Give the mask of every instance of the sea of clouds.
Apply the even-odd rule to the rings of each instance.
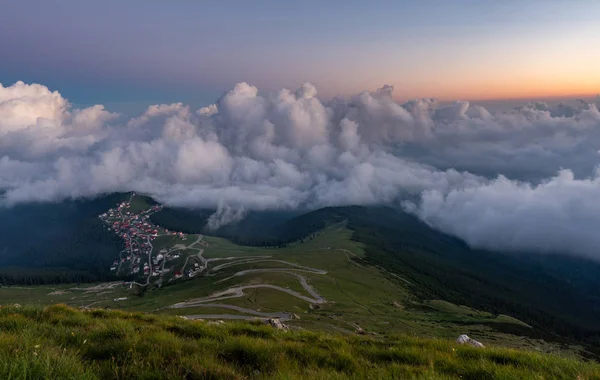
[[[269,94],[260,93],[257,88],[244,83],[237,84],[212,105],[196,110],[180,103],[155,105],[133,118],[111,112],[100,105],[75,110],[59,93],[41,85],[19,83],[6,87],[0,85],[0,205],[4,207],[31,201],[54,201],[128,191],[144,192],[169,205],[219,208],[210,225],[216,229],[222,220],[240,220],[248,210],[315,208],[326,206],[402,203],[404,208],[435,228],[461,238],[475,247],[536,252],[565,252],[600,259],[600,115],[598,104],[581,101],[576,105],[532,103],[507,112],[492,112],[464,101],[444,106],[432,99],[415,100],[402,104],[393,100],[391,86],[345,98],[321,101],[314,86],[308,83],[295,91],[285,89]]]

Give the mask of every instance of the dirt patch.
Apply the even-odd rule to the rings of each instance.
[[[47,294],[49,295],[62,295],[70,293],[69,291],[59,290],[54,291]]]

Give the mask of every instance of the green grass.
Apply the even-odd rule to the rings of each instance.
[[[492,317],[490,313],[483,312],[470,308],[466,306],[459,306],[449,302],[441,300],[431,300],[425,304],[437,310],[450,313],[459,315],[463,315],[475,317],[487,318]]]
[[[131,201],[130,206],[124,209],[125,212],[131,212],[135,214],[145,211],[151,208],[154,202],[149,198],[144,196],[137,195],[132,197]]]
[[[521,350],[490,347],[479,349],[459,346],[450,340],[422,338],[399,334],[383,338],[352,335],[339,335],[295,330],[284,332],[256,322],[228,322],[218,325],[197,321],[187,321],[177,317],[97,309],[82,311],[61,305],[47,307],[3,307],[0,311],[0,379],[164,379],[168,378],[199,379],[300,379],[304,378],[323,379],[382,379],[403,378],[452,379],[585,379],[600,378],[600,364]]]
[[[503,323],[511,323],[520,325],[529,328],[531,328],[531,326],[515,318],[505,315],[501,314],[496,317],[496,321]]]
[[[289,322],[291,326],[317,331],[334,331],[354,333],[359,326],[370,334],[385,336],[395,333],[408,333],[424,337],[455,339],[459,334],[466,333],[483,342],[510,347],[532,349],[564,355],[582,355],[582,347],[564,345],[526,337],[531,328],[520,321],[508,316],[498,316],[439,300],[425,301],[413,299],[411,286],[390,276],[384,269],[365,265],[340,249],[346,249],[360,257],[364,254],[362,245],[351,240],[351,231],[342,227],[325,229],[314,238],[285,248],[263,248],[240,246],[223,239],[207,237],[203,239],[210,245],[204,248],[204,258],[218,257],[266,255],[275,260],[281,260],[327,271],[325,275],[300,272],[328,302],[313,310],[307,302],[273,289],[247,289],[244,296],[216,302],[267,312],[291,312],[301,317]],[[164,309],[169,305],[191,299],[204,297],[234,286],[263,283],[286,287],[308,296],[296,277],[283,273],[252,273],[218,282],[238,271],[255,268],[288,268],[287,264],[272,262],[239,264],[222,270],[213,275],[176,283],[160,289],[152,289],[140,297],[133,295],[126,287],[120,286],[100,291],[85,291],[86,285],[72,285],[0,288],[0,305],[19,303],[24,304],[47,305],[62,303],[77,307],[82,306],[171,314],[240,314],[229,309],[190,308],[186,309]],[[185,250],[175,266],[182,266],[188,253],[197,254],[195,250]],[[125,301],[114,302],[113,298],[128,297]],[[194,242],[197,236],[189,236],[187,244]],[[218,260],[214,265],[227,262]],[[57,295],[55,290],[65,292]]]

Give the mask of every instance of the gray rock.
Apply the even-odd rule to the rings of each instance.
[[[282,323],[279,319],[276,318],[272,318],[268,320],[268,323],[274,328],[280,330],[288,330],[288,326]]]
[[[484,348],[485,346],[480,342],[467,336],[466,334],[462,334],[457,338],[456,342],[462,345],[466,344],[479,348]]]

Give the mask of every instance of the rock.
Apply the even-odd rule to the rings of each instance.
[[[288,330],[288,326],[284,324],[278,319],[274,318],[272,318],[268,320],[268,323],[274,328],[280,330]]]
[[[466,344],[479,348],[484,348],[485,346],[480,342],[469,337],[465,334],[461,334],[457,339],[456,341],[457,343],[462,345]]]
[[[221,325],[226,323],[222,320],[218,320],[216,321],[210,321],[206,324],[211,325]]]

